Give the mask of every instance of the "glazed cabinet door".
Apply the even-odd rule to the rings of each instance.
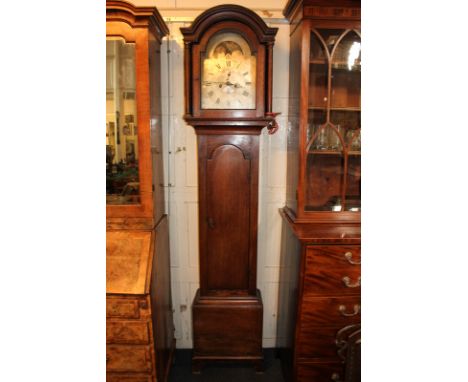
[[[361,157],[360,118],[361,103],[360,96],[361,66],[360,58],[361,44],[360,31],[351,29],[311,29],[310,34],[308,123],[305,133],[306,150],[305,157],[304,207],[306,212],[317,211],[360,211],[360,169]]]

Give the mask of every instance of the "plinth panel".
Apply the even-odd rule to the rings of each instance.
[[[193,306],[194,350],[194,360],[262,360],[262,329],[263,307],[260,293],[257,289],[257,295],[246,298],[201,298],[198,290]]]

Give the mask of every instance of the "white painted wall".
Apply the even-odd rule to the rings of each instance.
[[[191,306],[195,293],[199,286],[198,247],[197,147],[196,136],[192,127],[186,125],[182,117],[184,112],[183,57],[183,45],[180,27],[189,25],[194,18],[205,9],[224,2],[213,0],[198,1],[195,9],[188,0],[157,1],[139,0],[134,2],[137,5],[156,5],[165,19],[170,29],[170,36],[166,39],[162,49],[163,70],[162,77],[164,145],[168,209],[170,226],[172,294],[177,344],[177,348],[192,348]],[[288,102],[289,60],[289,26],[280,14],[286,1],[244,0],[234,3],[246,6],[257,11],[260,16],[268,16],[267,25],[279,28],[274,49],[273,96],[273,110],[282,113],[278,118],[280,129],[274,136],[269,135],[263,130],[260,143],[260,170],[258,248],[258,265],[257,284],[262,293],[264,306],[263,347],[272,347],[276,346],[276,325],[280,255],[281,221],[278,209],[284,206],[286,195],[286,137]]]

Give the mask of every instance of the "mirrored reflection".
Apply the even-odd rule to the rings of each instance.
[[[361,62],[360,37],[352,30],[341,39],[333,52],[331,65],[332,69],[331,108],[344,108],[348,110],[356,109],[360,109],[361,75]]]
[[[140,202],[138,159],[138,133],[136,103],[136,79],[135,56],[135,44],[127,43],[122,39],[107,39],[106,44],[106,200],[107,204],[135,204]]]

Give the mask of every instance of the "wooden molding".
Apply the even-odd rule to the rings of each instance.
[[[169,30],[158,10],[154,7],[137,7],[125,1],[117,0],[106,0],[106,21],[121,21],[126,23],[133,27],[144,27],[150,29],[158,40],[161,40],[164,36],[169,34]]]
[[[289,0],[283,11],[283,15],[291,22],[295,19],[296,15],[299,10],[303,10],[303,17],[313,19],[331,19],[336,20],[340,19],[359,20],[361,16],[361,7],[360,0]]]
[[[250,26],[255,32],[258,38],[261,43],[274,42],[278,28],[271,28],[267,26],[261,17],[249,9],[238,5],[228,4],[230,5],[221,5],[211,8],[199,15],[189,27],[181,28],[181,31],[184,36],[184,42],[187,44],[199,42],[201,36],[203,36],[206,30],[212,26],[212,25],[222,21],[237,21]]]

